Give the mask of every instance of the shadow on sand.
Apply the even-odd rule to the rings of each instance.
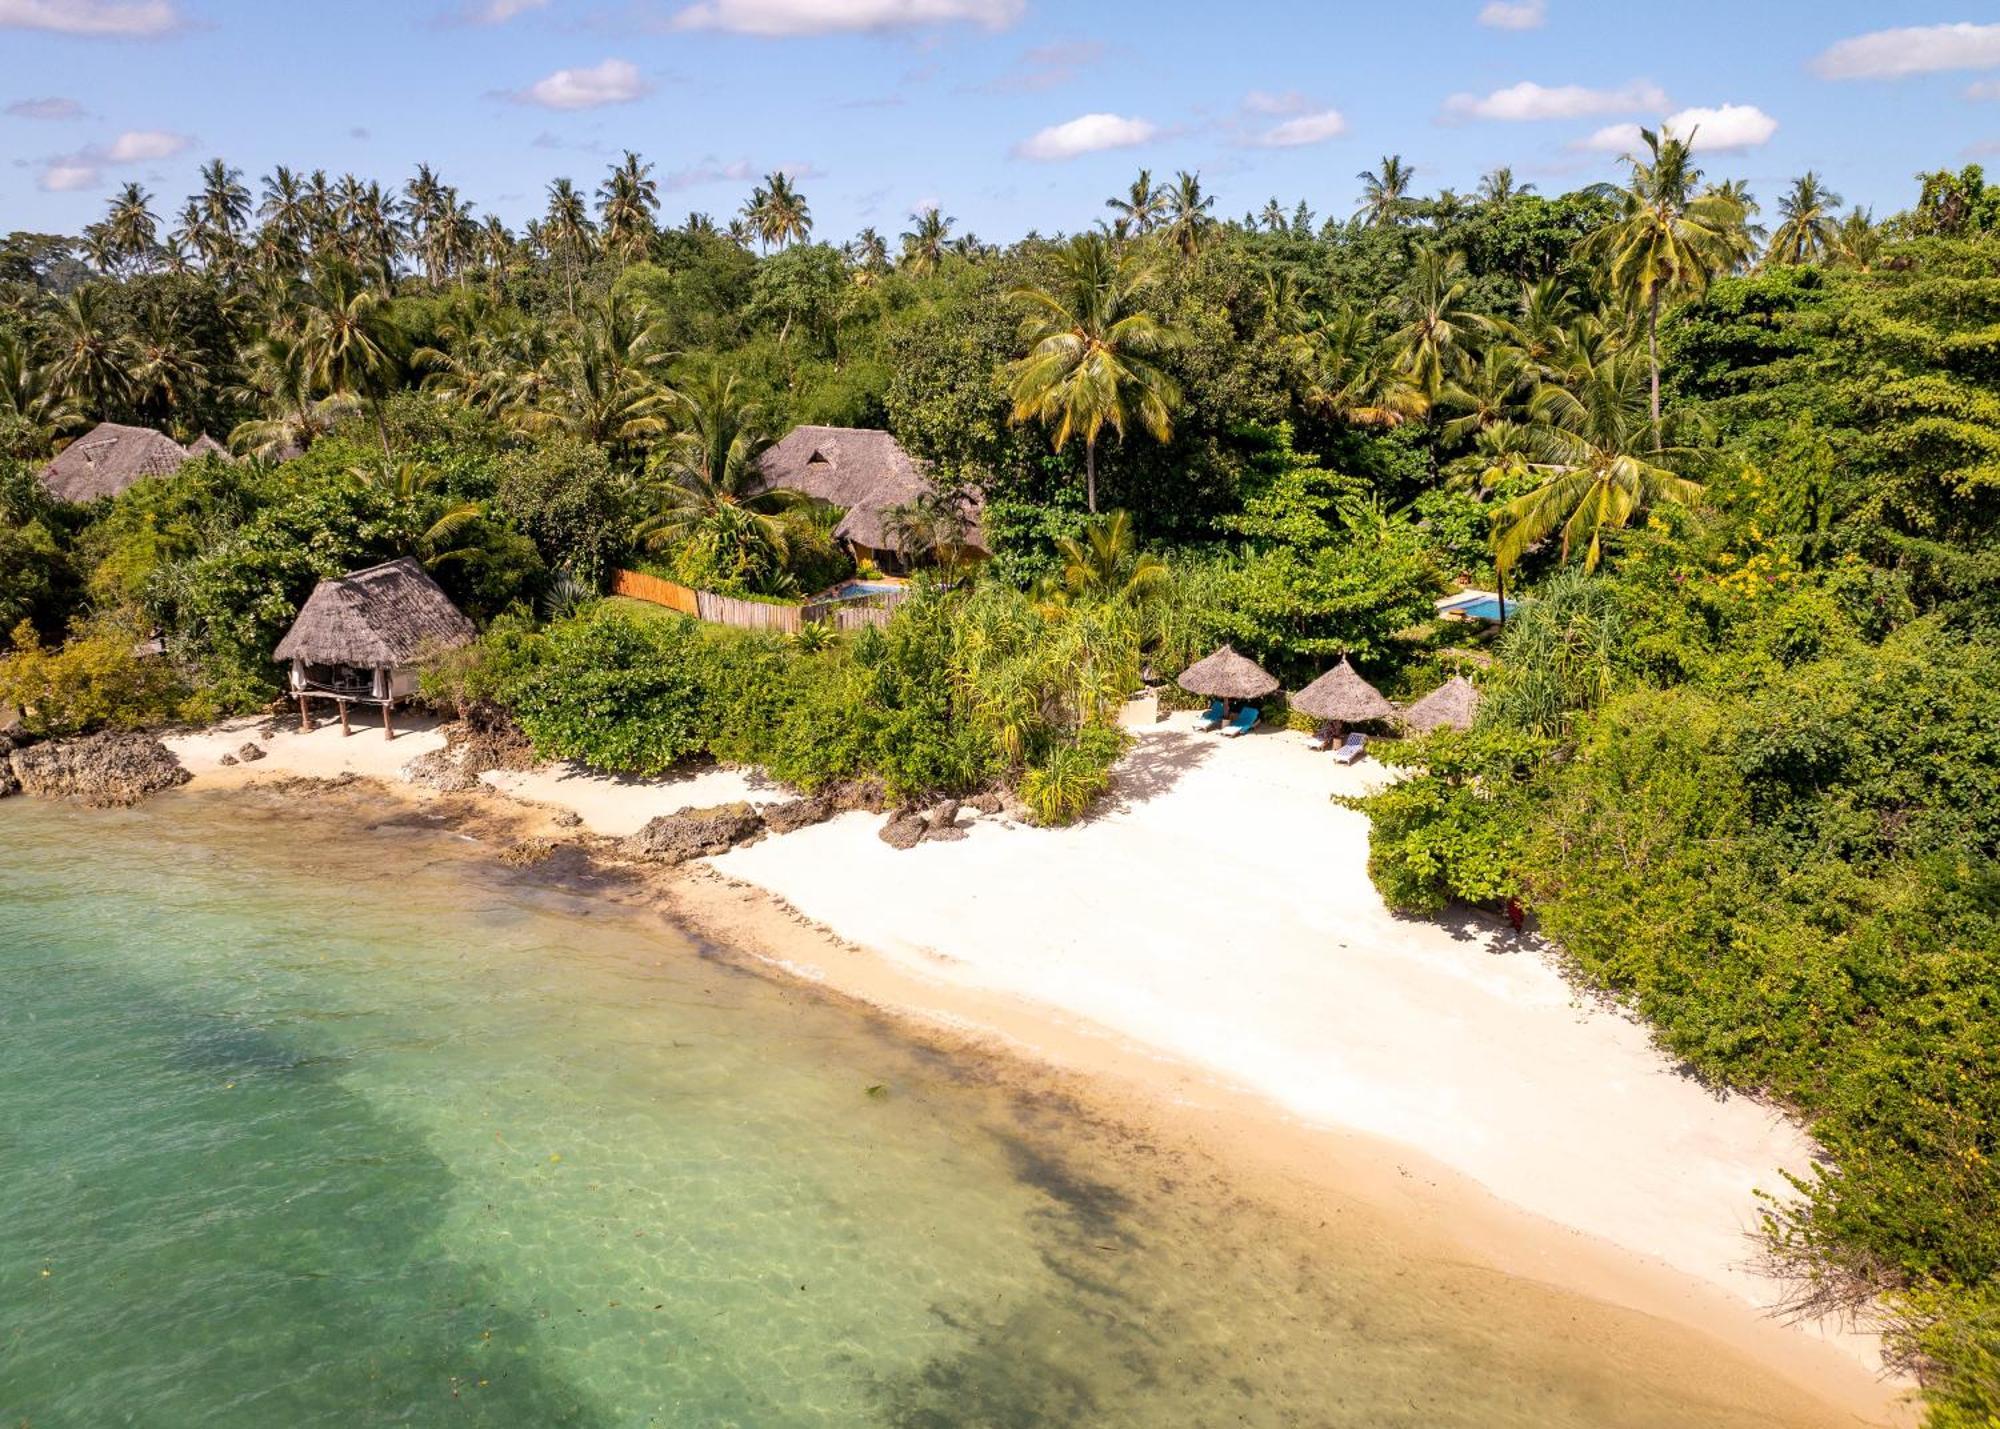
[[[1210,758],[1216,748],[1213,737],[1169,730],[1147,735],[1127,754],[1114,770],[1109,797],[1102,806],[1103,812],[1124,812],[1169,793],[1184,775]]]

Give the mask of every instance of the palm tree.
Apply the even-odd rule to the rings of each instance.
[[[856,277],[869,282],[889,268],[888,247],[881,234],[872,226],[867,226],[844,247],[844,255],[858,269]]]
[[[106,301],[106,286],[94,283],[83,286],[50,306],[47,323],[53,357],[48,374],[68,402],[101,419],[112,406],[130,399],[136,355],[130,340],[116,329]]]
[[[1703,293],[1716,276],[1728,272],[1748,250],[1744,208],[1740,199],[1713,192],[1691,197],[1701,172],[1692,166],[1689,139],[1642,129],[1649,154],[1644,158],[1626,156],[1632,172],[1629,187],[1622,192],[1620,217],[1579,241],[1578,255],[1601,266],[1610,286],[1634,310],[1645,314],[1651,375],[1650,413],[1656,430],[1660,420],[1659,318],[1663,304],[1673,296]]]
[[[911,214],[915,228],[901,234],[903,249],[902,264],[918,276],[928,275],[937,269],[949,248],[948,235],[954,220],[942,214],[937,207],[932,206]]]
[[[633,262],[647,255],[655,230],[654,215],[659,207],[658,184],[651,176],[653,166],[640,160],[637,154],[628,150],[599,188],[600,213],[607,249]]]
[[[534,409],[521,411],[518,424],[534,432],[561,431],[590,442],[631,451],[667,433],[667,394],[656,374],[666,355],[661,349],[658,329],[645,309],[616,289],[591,305],[574,333],[544,365],[539,378],[540,396]]]
[[[1532,192],[1536,186],[1532,183],[1517,183],[1510,167],[1500,166],[1482,177],[1478,186],[1479,196],[1482,202],[1497,207],[1504,207],[1514,199]]]
[[[104,227],[105,250],[116,264],[142,266],[149,260],[158,240],[158,222],[150,207],[151,198],[137,182],[127,182],[111,202]]]
[[[1160,223],[1168,211],[1168,193],[1153,184],[1149,169],[1142,168],[1125,196],[1107,199],[1104,205],[1118,215],[1117,221],[1137,235],[1144,236]]]
[[[1382,158],[1378,170],[1361,171],[1357,176],[1363,186],[1363,203],[1360,212],[1369,226],[1393,225],[1401,222],[1408,211],[1410,187],[1415,171],[1404,163],[1400,155],[1387,155]]]
[[[427,566],[434,567],[447,560],[463,557],[467,552],[440,549],[469,524],[486,513],[483,503],[476,501],[451,502],[436,491],[441,475],[437,467],[406,462],[392,466],[386,457],[380,464],[349,468],[350,479],[386,492],[399,504],[417,513],[425,525],[412,544]]]
[[[1166,237],[1183,257],[1192,258],[1200,251],[1215,223],[1213,216],[1214,197],[1203,194],[1198,174],[1180,170],[1168,197]]]
[[[1872,212],[1856,206],[1841,222],[1835,240],[1835,260],[1839,265],[1865,273],[1871,271],[1885,244],[1885,237],[1872,218]]]
[[[281,330],[267,332],[252,343],[240,357],[245,379],[229,393],[237,403],[256,406],[264,415],[242,422],[228,434],[231,450],[269,460],[308,450],[314,441],[332,431],[338,420],[354,411],[359,403],[348,393],[317,396],[314,378],[306,362],[304,345],[295,337]]]
[[[387,300],[380,289],[363,284],[355,270],[343,264],[327,263],[301,293],[302,315],[298,325],[298,359],[315,391],[364,399],[373,413],[385,459],[390,455],[387,429],[381,403],[386,388],[399,369],[400,334],[388,317]]]
[[[968,526],[966,497],[960,492],[932,486],[913,499],[890,507],[883,512],[884,529],[891,545],[907,568],[926,558],[934,560],[945,582],[953,584],[966,555],[965,544]]]
[[[790,550],[790,535],[779,511],[795,500],[786,493],[760,493],[756,457],[763,444],[756,405],[744,398],[738,377],[712,365],[690,382],[666,395],[678,418],[679,430],[656,460],[656,470],[665,478],[655,512],[642,522],[635,533],[642,543],[655,550],[695,545],[716,571],[749,583],[777,574]]]
[[[198,347],[182,344],[177,335],[165,330],[163,325],[145,333],[134,345],[132,392],[134,402],[163,426],[173,425],[173,418],[194,402],[209,385],[209,369]]]
[[[1138,551],[1136,534],[1129,513],[1121,509],[1091,522],[1080,539],[1063,537],[1056,542],[1061,587],[1075,598],[1139,605],[1163,593],[1171,580],[1169,567],[1159,556]]]
[[[551,182],[548,191],[548,203],[543,231],[552,253],[562,263],[565,279],[566,304],[572,317],[576,314],[575,289],[577,266],[591,252],[594,230],[583,197],[569,178],[560,177]]]
[[[1463,254],[1430,248],[1419,255],[1413,289],[1405,304],[1406,322],[1389,340],[1399,366],[1428,408],[1435,407],[1444,388],[1464,370],[1470,359],[1470,349],[1488,324],[1467,306],[1469,284]]]
[[[211,247],[202,251],[203,258],[211,267],[228,265],[240,251],[242,234],[251,212],[252,195],[242,181],[242,171],[228,165],[219,156],[203,165],[200,174],[202,190],[198,201]]]
[[[1010,296],[1027,309],[1020,332],[1028,351],[1007,369],[1014,423],[1037,419],[1053,427],[1053,446],[1059,453],[1072,435],[1081,435],[1085,443],[1087,509],[1096,513],[1095,450],[1106,424],[1122,438],[1133,417],[1160,442],[1171,438],[1172,412],[1181,399],[1176,382],[1152,360],[1171,343],[1171,333],[1142,305],[1155,275],[1134,253],[1117,251],[1099,233],[1080,234],[1055,254],[1055,280],[1050,289],[1018,288]]]
[[[1600,563],[1605,535],[1624,528],[1641,509],[1662,504],[1689,505],[1699,498],[1702,488],[1664,465],[1685,453],[1660,448],[1648,413],[1641,366],[1623,353],[1594,367],[1575,387],[1544,386],[1533,400],[1524,454],[1510,459],[1504,470],[1540,478],[1539,484],[1501,509],[1494,531],[1495,561],[1504,575],[1532,545],[1560,530],[1565,561],[1581,550],[1586,571]]]
[[[760,245],[783,247],[794,241],[804,241],[810,234],[812,221],[808,205],[783,170],[766,175],[763,185],[755,189],[743,212]]]
[[[1273,195],[1256,217],[1258,225],[1268,232],[1283,232],[1287,226],[1285,212],[1278,198]]]
[[[1844,202],[1841,196],[1824,187],[1817,172],[1809,170],[1794,181],[1791,191],[1778,201],[1778,211],[1782,220],[1772,239],[1766,256],[1773,262],[1796,265],[1827,261],[1838,253],[1839,225],[1833,213]]]
[[[37,364],[27,343],[11,333],[0,333],[0,413],[5,413],[33,431],[37,446],[44,450],[60,436],[85,425],[84,415],[71,404],[47,366]]]
[[[1318,317],[1302,337],[1306,344],[1308,378],[1304,396],[1306,404],[1343,422],[1365,427],[1394,428],[1427,410],[1423,396],[1377,340],[1370,317],[1358,309],[1344,307],[1327,316]]]

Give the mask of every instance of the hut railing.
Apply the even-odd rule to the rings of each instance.
[[[843,633],[871,625],[884,628],[889,622],[895,607],[906,598],[904,591],[872,592],[841,598],[821,598],[798,605],[771,604],[699,590],[639,572],[620,569],[614,572],[611,587],[613,593],[669,608],[713,624],[795,635],[807,624],[826,624]]]

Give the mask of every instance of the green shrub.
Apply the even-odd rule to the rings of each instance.
[[[552,627],[534,662],[510,686],[507,699],[515,717],[541,757],[573,761],[606,772],[657,776],[704,749],[709,717],[696,661],[700,637],[693,620],[637,621],[614,609],[601,607],[586,618]]]
[[[104,619],[85,627],[57,649],[45,648],[31,625],[24,621],[13,630],[13,652],[0,656],[0,704],[16,707],[27,730],[41,736],[69,736],[105,729],[133,729],[174,718],[186,694],[172,666],[163,657],[136,653],[140,635],[127,623]]]

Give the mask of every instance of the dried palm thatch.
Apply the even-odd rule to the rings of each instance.
[[[1255,663],[1226,645],[1184,670],[1176,681],[1180,687],[1194,694],[1229,699],[1255,699],[1268,695],[1279,687],[1280,682]]]
[[[1480,698],[1477,688],[1462,676],[1454,677],[1405,709],[1400,716],[1404,728],[1417,733],[1427,733],[1443,727],[1462,730],[1470,728],[1476,716]]]
[[[273,653],[275,661],[301,660],[310,665],[392,669],[412,664],[421,649],[458,647],[472,639],[475,628],[415,560],[402,558],[341,577],[321,581],[301,609],[292,627]]]
[[[1361,723],[1390,718],[1395,714],[1394,706],[1354,670],[1344,657],[1340,663],[1290,698],[1291,707],[1319,719],[1345,724]]]
[[[190,458],[188,451],[163,433],[151,429],[104,421],[69,445],[40,472],[40,481],[54,500],[78,505],[117,495],[146,477],[171,474]]]
[[[886,518],[890,509],[916,502],[932,489],[926,467],[903,449],[891,433],[877,429],[801,425],[763,452],[758,459],[759,491],[790,490],[840,508],[846,513],[833,534],[838,538],[876,551],[894,547]],[[985,549],[977,503],[965,513],[965,545]]]

